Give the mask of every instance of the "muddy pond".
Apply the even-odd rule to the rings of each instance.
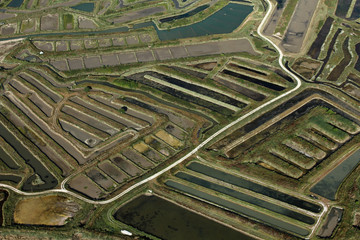
[[[243,240],[253,240],[253,238],[195,213],[166,200],[156,196],[148,196],[142,195],[138,197],[122,206],[114,215],[115,219],[125,223],[162,239],[177,240],[188,239],[197,240],[195,239],[218,240],[240,239]]]

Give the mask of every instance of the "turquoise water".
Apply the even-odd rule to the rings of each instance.
[[[172,40],[184,38],[196,37],[215,34],[222,34],[229,33],[233,31],[240,26],[245,19],[253,10],[253,6],[233,3],[230,3],[224,7],[201,22],[195,23],[191,25],[167,30],[160,30],[156,28],[156,30],[160,40]]]
[[[17,8],[21,6],[24,0],[13,0],[6,6],[9,7]]]
[[[340,186],[347,176],[356,168],[360,161],[360,149],[355,152],[329,173],[313,187],[309,190],[312,192],[331,200],[336,200],[336,194]]]
[[[89,12],[93,12],[94,8],[94,3],[83,3],[72,7],[71,8],[82,11]]]

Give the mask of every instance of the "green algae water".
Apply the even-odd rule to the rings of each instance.
[[[240,26],[246,18],[253,10],[253,6],[241,4],[234,3],[230,3],[224,7],[207,18],[200,22],[185,26],[167,30],[160,30],[156,28],[156,30],[160,40],[172,40],[184,38],[196,37],[208,35],[230,33]]]

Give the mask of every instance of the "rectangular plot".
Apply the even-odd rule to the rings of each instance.
[[[225,74],[225,75],[229,75],[236,78],[245,80],[263,87],[276,91],[281,91],[285,89],[285,87],[275,84],[265,81],[255,78],[239,73],[228,69],[225,69],[221,72]]]
[[[126,45],[126,43],[124,39],[125,38],[112,38],[113,46],[122,46]]]
[[[130,45],[139,44],[139,38],[138,40],[137,36],[133,36],[135,35],[131,36],[127,36],[126,39],[127,44]]]
[[[143,171],[137,167],[129,161],[122,157],[118,156],[111,160],[114,164],[125,172],[130,176],[132,177],[138,175],[142,173]]]
[[[263,208],[268,210],[296,220],[307,224],[311,224],[311,225],[315,223],[315,219],[306,215],[302,214],[286,208],[277,204],[275,204],[267,200],[264,200],[258,197],[253,196],[243,192],[237,191],[216,183],[200,178],[194,176],[183,172],[178,172],[175,176],[182,179],[187,181],[212,190],[232,197],[245,202],[249,203],[258,207]]]
[[[68,51],[69,49],[68,45],[68,41],[57,41],[55,45],[56,47],[56,51]]]
[[[104,98],[100,96],[94,95],[89,95],[89,97],[101,103],[117,110],[119,110],[125,107],[128,109],[125,111],[125,114],[149,123],[152,124],[154,123],[154,120],[152,116],[144,114],[122,104],[119,104],[114,102],[109,99]]]
[[[70,43],[70,49],[73,50],[82,50],[84,48],[83,43],[83,41],[81,40],[71,40]]]
[[[29,182],[25,182],[22,187],[23,190],[28,191],[32,190],[33,191],[46,190],[54,188],[58,183],[57,179],[54,176],[45,166],[40,160],[38,156],[34,155],[33,149],[30,151],[28,147],[24,145],[20,139],[15,136],[14,132],[10,132],[3,122],[0,122],[0,135],[19,155],[22,159],[26,160],[26,164],[28,164],[33,169],[35,173],[39,175],[44,182],[43,184],[33,185]],[[33,148],[36,147],[36,145],[32,145]]]
[[[143,43],[148,43],[153,41],[152,37],[151,36],[151,35],[144,33],[145,34],[141,34],[140,33],[139,38]]]
[[[170,121],[179,126],[185,130],[186,130],[190,129],[194,127],[194,122],[187,118],[183,116],[178,115],[172,112],[168,109],[163,108],[145,103],[140,101],[136,99],[126,97],[124,100],[131,103],[154,112],[160,113],[166,115],[169,119]]]
[[[31,90],[26,86],[19,81],[14,79],[13,79],[8,83],[13,87],[19,92],[22,94],[28,94]]]
[[[243,178],[235,175],[230,174],[197,162],[192,162],[186,167],[189,169],[208,176],[231,184],[263,195],[267,196],[300,208],[316,213],[320,213],[321,207],[315,204],[293,196],[286,193],[280,192],[279,191],[259,184]]]
[[[137,61],[136,57],[134,52],[129,52],[127,53],[120,53],[118,54],[118,58],[121,64],[136,63]]]
[[[295,167],[295,166],[290,164],[271,154],[261,157],[259,157],[258,161],[259,161],[261,166],[262,166],[269,169],[274,170],[280,173],[293,178],[297,179],[301,177],[304,173],[300,169]],[[262,163],[266,164],[265,165],[261,164]]]
[[[312,131],[311,129],[308,129],[308,131],[300,133],[299,136],[310,142],[314,142],[315,144],[323,147],[330,150],[334,150],[338,148],[338,145],[334,142],[325,137],[320,135],[321,134],[316,133],[316,131]]]
[[[64,131],[68,132],[77,139],[90,147],[94,147],[101,142],[102,142],[101,139],[86,131],[73,124],[68,122],[61,119],[59,119],[59,122],[61,126]]]
[[[86,175],[97,184],[106,190],[108,190],[114,186],[114,182],[103,175],[98,169],[94,168],[88,171],[87,171]]]
[[[300,153],[287,147],[283,146],[281,147],[274,148],[269,150],[270,153],[293,164],[293,165],[298,166],[305,169],[310,169],[315,166],[316,162],[310,158],[306,157]]]
[[[11,158],[9,154],[0,146],[0,160],[1,160],[11,169],[19,169],[20,167],[13,158]]]
[[[326,117],[327,122],[328,122],[334,126],[350,134],[357,134],[360,130],[360,126],[354,122],[349,119],[344,117],[339,114],[334,114],[336,115],[331,115]]]
[[[154,50],[154,54],[157,60],[165,60],[172,59],[173,57],[169,49],[170,48],[159,48]]]
[[[83,164],[85,163],[87,159],[83,157],[83,156],[79,151],[72,143],[67,140],[61,135],[56,133],[41,119],[32,111],[18,100],[12,95],[10,94],[6,97],[13,103],[41,129],[51,138],[61,146],[63,147],[68,154],[74,157],[79,163],[79,164]],[[61,161],[57,164],[63,171],[64,172],[68,172],[67,167],[66,161],[62,161],[64,160],[62,158]]]
[[[299,138],[295,138],[293,139],[289,139],[284,141],[283,144],[300,153],[303,154],[307,157],[313,158],[317,160],[322,160],[326,155],[326,153],[322,150],[314,146],[309,142],[303,139]]]
[[[285,48],[286,51],[293,52],[299,52],[303,44],[304,39],[307,34],[309,26],[312,21],[313,15],[315,11],[318,4],[319,0],[302,0],[298,2],[298,3],[289,24],[281,45]]]
[[[152,51],[149,50],[147,51],[138,51],[137,50],[136,55],[138,62],[146,62],[153,61],[155,60],[153,54],[152,55]]]
[[[124,156],[144,169],[146,169],[150,168],[154,166],[155,165],[148,160],[142,155],[134,150],[130,148],[129,148],[122,152],[122,153]]]
[[[142,127],[138,124],[131,121],[127,119],[125,119],[111,112],[109,112],[103,109],[88,102],[86,102],[82,99],[78,97],[72,97],[70,100],[84,107],[101,115],[106,117],[123,125],[124,125],[128,128],[133,128],[137,130],[143,129],[142,128]]]
[[[146,155],[145,156],[153,161],[158,163],[159,162],[163,161],[165,159],[163,155],[156,151],[152,149],[150,149],[142,154]]]
[[[180,128],[173,124],[168,124],[164,129],[165,131],[174,136],[178,139],[180,140],[184,140],[186,138],[187,134],[187,132],[186,132]]]
[[[144,141],[151,147],[162,154],[166,156],[172,155],[174,152],[174,150],[168,145],[155,138],[152,136],[147,136],[149,137],[145,137]]]
[[[240,109],[236,107],[219,101],[215,99],[184,88],[168,83],[165,81],[147,74],[146,72],[132,75],[127,77],[129,80],[133,80],[149,86],[156,89],[173,96],[195,104],[212,110],[225,115],[231,115]],[[139,75],[143,75],[143,77],[139,77]]]
[[[345,132],[335,127],[330,124],[322,122],[316,122],[311,125],[313,129],[314,129],[331,140],[338,143],[343,143],[350,139],[350,136]]]
[[[329,33],[334,20],[332,17],[328,17],[325,22],[321,29],[316,38],[312,44],[307,54],[314,59],[318,59],[319,55],[320,55],[321,49]]]
[[[346,18],[346,16],[348,12],[350,6],[353,0],[338,0],[337,8],[335,14],[337,16],[342,18]]]
[[[101,62],[99,57],[97,56],[94,56],[90,57],[84,57],[83,60],[84,60],[85,68],[91,69],[92,68],[97,68],[101,66],[103,66],[103,64]]]
[[[155,72],[149,72],[148,74],[159,79],[183,88],[187,89],[187,90],[196,92],[196,93],[204,95],[217,100],[240,108],[245,106],[246,105],[238,100],[237,100],[222,93],[220,93],[211,89],[210,89],[204,85],[200,85],[189,82],[185,80],[182,80],[178,78],[171,77],[167,75],[162,74]]]
[[[27,70],[29,70],[37,75],[41,76],[41,77],[47,81],[52,85],[59,88],[62,87],[68,87],[72,85],[72,83],[61,83],[56,80],[49,74],[45,71],[35,68],[30,68]]]
[[[83,63],[83,59],[81,58],[73,58],[71,59],[67,59],[70,70],[79,70],[84,69]]]
[[[124,181],[128,178],[128,176],[120,170],[114,165],[110,162],[108,161],[107,161],[100,163],[98,166],[101,170],[118,183],[122,183]]]
[[[93,199],[99,199],[103,192],[97,185],[84,175],[82,174],[81,174],[77,176],[71,179],[70,179],[68,183],[70,188],[75,190]]]
[[[186,48],[190,56],[203,56],[213,54],[217,54],[221,53],[220,48],[218,44],[214,42],[210,42],[210,43],[199,44],[193,45],[187,45]]]
[[[50,64],[58,70],[61,71],[69,71],[69,69],[68,64],[66,60],[52,60],[51,59]]]
[[[51,117],[53,114],[53,107],[43,100],[37,93],[34,93],[30,95],[29,98],[47,117]]]
[[[234,82],[223,77],[220,77],[218,76],[214,78],[214,80],[222,85],[227,87],[253,100],[258,101],[263,101],[266,97],[266,96],[258,92],[252,90],[248,88],[242,86]]]
[[[155,135],[166,143],[172,146],[173,147],[178,148],[182,146],[182,142],[177,139],[176,138],[165,131],[163,130],[159,130]]]
[[[102,61],[105,67],[106,66],[115,66],[120,64],[119,60],[118,59],[116,54],[113,54],[109,55],[101,55]]]
[[[62,100],[62,96],[59,95],[37,80],[29,75],[22,73],[19,74],[20,77],[28,82],[39,90],[44,94],[50,98],[56,103],[60,102]]]
[[[168,186],[176,189],[199,198],[220,206],[224,207],[239,214],[244,215],[251,218],[254,218],[261,222],[279,229],[283,229],[290,232],[303,236],[307,236],[310,232],[309,230],[273,217],[269,215],[262,213],[229,201],[216,196],[211,195],[209,194],[171,180],[169,180],[164,183]]]
[[[188,57],[189,55],[184,46],[178,46],[176,47],[169,47],[169,49],[171,53],[174,58],[181,58]]]
[[[89,125],[106,133],[107,133],[112,136],[113,135],[120,131],[119,130],[106,124],[91,116],[77,110],[69,106],[65,105],[64,105],[61,111]]]
[[[106,38],[104,39],[98,39],[98,43],[99,47],[103,47],[105,48],[110,47],[112,46],[112,42],[111,39],[106,39]]]

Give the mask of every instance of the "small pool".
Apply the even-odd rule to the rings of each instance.
[[[70,8],[75,9],[80,11],[89,12],[93,12],[94,8],[94,3],[83,3],[72,7]]]

